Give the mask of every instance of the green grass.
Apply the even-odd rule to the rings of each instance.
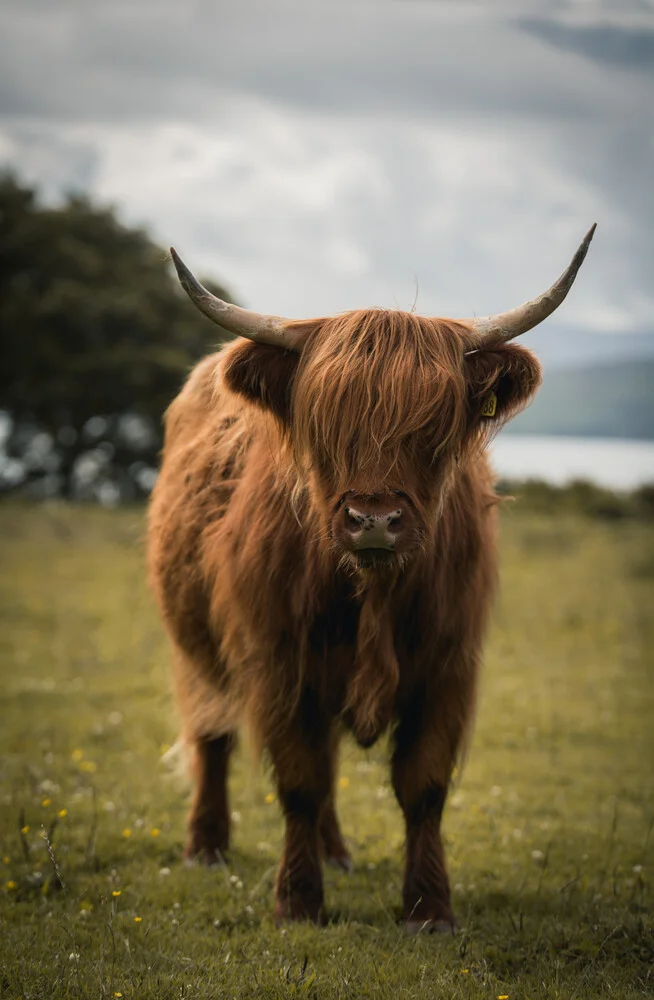
[[[653,525],[538,516],[509,507],[503,514],[502,592],[489,642],[476,732],[468,762],[446,810],[445,827],[455,908],[463,929],[457,937],[404,937],[397,923],[401,884],[402,827],[389,785],[383,746],[365,754],[346,741],[341,764],[340,812],[357,868],[351,876],[326,872],[328,927],[273,927],[272,887],[282,828],[269,781],[239,753],[231,778],[235,846],[228,871],[187,868],[180,861],[189,795],[161,763],[162,749],[176,740],[176,725],[168,678],[169,655],[143,575],[142,510],[112,512],[59,506],[34,508],[0,505],[0,996],[13,998],[88,997],[342,997],[535,998],[645,997],[654,993],[652,908],[654,796]],[[59,881],[42,834],[49,829]]]

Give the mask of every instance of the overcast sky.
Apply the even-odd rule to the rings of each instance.
[[[412,307],[424,313],[467,316],[503,310],[543,290],[563,270],[591,222],[598,221],[596,238],[570,297],[549,324],[554,343],[573,335],[586,346],[601,334],[652,333],[654,304],[654,3],[636,0],[502,4],[429,0],[285,0],[4,0],[0,13],[0,163],[12,165],[51,199],[71,188],[117,206],[124,221],[146,224],[161,245],[174,244],[195,272],[222,280],[245,305],[291,316],[316,315],[369,305]]]

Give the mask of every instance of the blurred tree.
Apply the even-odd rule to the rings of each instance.
[[[113,209],[95,207],[87,198],[73,195],[57,208],[41,206],[35,191],[7,173],[0,176],[0,404],[14,420],[13,445],[18,449],[26,438],[25,426],[47,432],[57,443],[60,459],[57,473],[66,481],[78,457],[95,435],[83,432],[93,418],[102,416],[105,428],[119,429],[120,414],[141,417],[153,430],[151,446],[147,448],[142,434],[140,453],[152,458],[159,444],[160,417],[181,384],[191,365],[221,341],[221,331],[201,318],[164,264],[164,253],[143,230],[128,228],[119,222]],[[112,462],[127,461],[136,439],[127,433],[114,434]],[[221,297],[230,299],[226,290],[205,281]]]

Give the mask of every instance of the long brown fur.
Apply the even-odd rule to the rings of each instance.
[[[370,745],[389,725],[394,730],[393,781],[407,826],[404,920],[453,924],[440,836],[440,816],[451,774],[472,719],[481,646],[495,584],[496,496],[483,451],[489,437],[530,399],[540,381],[540,368],[530,352],[514,344],[468,354],[475,346],[465,325],[396,311],[364,310],[296,325],[306,336],[302,355],[239,340],[199,364],[167,413],[163,465],[149,511],[149,573],[173,647],[176,683],[186,740],[196,748],[247,725],[257,746],[271,757],[287,822],[287,838],[277,882],[276,916],[319,919],[323,906],[320,858],[349,863],[333,809],[335,750],[341,728],[348,727],[362,745]],[[357,568],[338,547],[332,530],[340,496],[351,490],[373,498],[389,490],[409,496],[415,521],[416,550],[391,565]],[[224,845],[203,841],[198,816],[207,814],[206,802],[198,803],[190,819],[188,854],[222,851]],[[498,397],[496,418],[480,416],[490,391]]]

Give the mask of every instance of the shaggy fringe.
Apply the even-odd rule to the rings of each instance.
[[[463,325],[443,320],[428,319],[405,312],[374,309],[357,311],[317,322],[301,359],[293,402],[293,444],[300,467],[308,460],[330,470],[330,476],[340,482],[352,482],[371,472],[383,479],[409,463],[423,461],[422,449],[436,456],[461,432],[465,416],[466,385],[462,373],[462,360],[468,331]]]

